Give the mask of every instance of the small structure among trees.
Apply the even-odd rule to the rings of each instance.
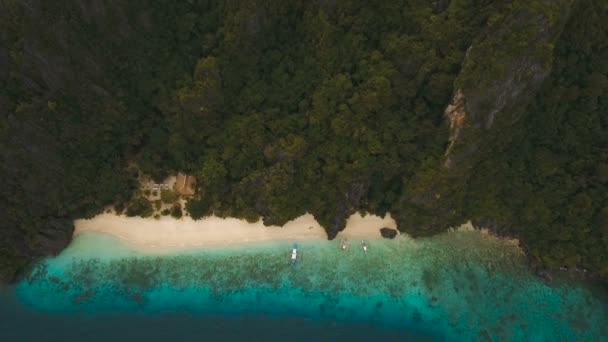
[[[179,172],[176,178],[176,181],[174,185],[174,190],[181,195],[186,196],[191,196],[195,194],[196,177],[186,174]]]

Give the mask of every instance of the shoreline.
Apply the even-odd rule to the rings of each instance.
[[[119,216],[112,213],[104,213],[89,219],[81,219],[75,220],[74,237],[87,232],[105,233],[145,249],[156,250],[170,250],[209,246],[210,247],[227,246],[248,243],[293,240],[297,241],[308,240],[327,240],[327,235],[325,230],[314,218],[312,214],[305,214],[281,226],[264,226],[261,220],[251,223],[241,219],[231,218],[221,218],[212,216],[197,220],[187,217],[177,219],[169,217],[149,218]],[[359,213],[355,213],[347,219],[345,229],[338,233],[337,239],[364,239],[368,240],[383,239],[379,230],[384,227],[396,229],[396,223],[388,212],[384,218],[373,215],[363,216]]]
[[[90,232],[106,234],[133,245],[138,252],[151,253],[169,253],[203,247],[229,247],[263,242],[273,242],[328,241],[325,229],[321,227],[311,214],[305,214],[281,226],[264,226],[261,219],[254,223],[234,218],[221,218],[212,216],[196,221],[187,216],[179,219],[169,217],[153,218],[129,217],[112,213],[104,213],[89,219],[79,219],[74,221],[75,228],[73,237]],[[598,287],[603,291],[608,290],[608,281],[597,274],[576,269],[568,269],[560,268],[548,269],[534,264],[517,238],[494,233],[493,229],[475,225],[469,221],[458,226],[448,228],[443,234],[459,232],[475,232],[482,235],[487,239],[498,241],[504,244],[514,246],[527,261],[528,267],[532,273],[547,283],[552,283],[558,279],[581,280]],[[337,239],[384,240],[379,230],[384,227],[396,229],[396,223],[388,212],[384,218],[373,215],[362,216],[358,211],[347,219],[345,229],[337,234]],[[399,232],[398,239],[410,239],[409,235]]]

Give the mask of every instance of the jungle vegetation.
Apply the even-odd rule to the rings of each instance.
[[[443,114],[458,84],[489,84],[504,68],[461,70],[469,48],[483,33],[531,10],[554,14],[552,1],[491,0],[291,1],[276,0],[98,1],[106,11],[88,7],[76,0],[38,1],[30,9],[14,0],[0,0],[0,94],[0,178],[5,182],[0,191],[0,268],[13,273],[33,258],[53,251],[53,236],[70,229],[72,219],[99,214],[107,204],[127,208],[126,213],[151,215],[152,209],[137,193],[133,166],[158,180],[179,170],[196,175],[201,190],[185,205],[193,219],[209,215],[234,216],[278,225],[310,211],[333,238],[354,210],[371,213],[407,212],[397,218],[400,228],[415,236],[430,235],[472,218],[521,239],[534,263],[549,267],[582,267],[606,276],[608,270],[608,8],[603,0],[576,1],[569,10],[567,24],[553,45],[529,48],[525,28],[501,27],[508,32],[516,32],[502,59],[533,52],[551,55],[551,73],[521,110],[521,119],[491,135],[492,152],[485,155],[443,194],[432,194],[454,213],[431,228],[427,219],[435,213],[410,203],[412,192],[420,192],[441,173],[449,134]],[[484,54],[472,56],[484,60],[494,58],[491,37]],[[181,208],[174,208],[170,215],[182,216]]]

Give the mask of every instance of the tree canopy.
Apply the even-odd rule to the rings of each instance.
[[[0,146],[2,153],[0,177],[7,182],[0,195],[0,211],[6,236],[0,246],[0,267],[13,269],[34,252],[49,219],[90,217],[112,203],[127,208],[127,214],[151,213],[138,195],[131,164],[158,180],[178,170],[196,175],[201,190],[185,206],[193,219],[211,215],[263,218],[265,223],[281,224],[310,211],[333,237],[344,225],[346,216],[356,211],[373,213],[400,212],[398,226],[412,235],[429,235],[470,219],[501,227],[521,239],[535,261],[545,266],[580,266],[608,275],[608,34],[605,5],[599,0],[573,4],[566,28],[554,45],[535,46],[531,40],[543,24],[520,27],[514,17],[550,13],[551,1],[396,0],[367,2],[346,0],[334,1],[224,0],[101,2],[106,11],[65,1],[38,1],[31,9],[14,1],[0,2],[0,65],[11,72],[0,73]],[[458,181],[437,185],[449,136],[443,113],[459,85],[486,84],[510,71],[491,61],[515,58],[527,53],[547,57],[551,74],[517,121],[484,141],[490,151]],[[441,229],[428,226],[429,217],[437,215],[433,207],[415,204],[420,198],[435,200],[451,212],[440,218]],[[506,46],[497,46],[494,30]],[[466,57],[475,62],[461,70]]]

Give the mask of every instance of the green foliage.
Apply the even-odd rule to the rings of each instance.
[[[509,134],[496,141],[492,156],[478,165],[474,184],[469,185],[469,215],[476,217],[495,218],[498,224],[514,228],[537,262],[550,266],[583,267],[601,272],[608,267],[608,241],[606,237],[608,194],[607,188],[608,134],[608,87],[605,80],[608,70],[608,24],[600,14],[605,7],[600,0],[574,6],[569,23],[555,47],[552,74],[519,123],[509,129]]]
[[[536,260],[547,265],[577,265],[607,271],[608,144],[607,140],[608,34],[601,0],[576,5],[561,40],[537,45],[544,26],[562,19],[553,1],[486,1],[452,0],[446,8],[437,9],[432,1],[410,0],[378,1],[211,1],[151,2],[136,0],[120,3],[106,2],[108,16],[86,13],[73,1],[42,1],[35,16],[19,9],[17,2],[4,0],[0,13],[1,41],[8,51],[11,72],[0,83],[0,112],[0,147],[12,153],[0,161],[0,177],[8,183],[0,198],[0,213],[12,218],[3,222],[17,232],[0,245],[0,253],[12,256],[38,253],[13,249],[38,232],[49,217],[69,219],[92,216],[111,203],[121,212],[137,185],[127,166],[133,162],[157,181],[179,169],[197,176],[200,191],[186,202],[186,208],[193,219],[215,214],[281,224],[310,211],[332,236],[344,225],[346,217],[357,209],[382,215],[388,210],[400,217],[401,229],[418,236],[436,233],[469,218],[488,219],[518,235]],[[520,121],[483,139],[492,155],[457,176],[464,181],[442,180],[442,163],[448,135],[442,115],[456,87],[485,84],[513,74],[506,63],[522,56],[541,63],[545,71],[553,67],[552,75]],[[152,215],[152,205],[142,197],[135,197],[127,206],[127,215]],[[161,201],[173,205],[179,197],[172,191],[162,190]],[[23,45],[35,36],[34,50],[24,54]],[[181,217],[181,205],[160,213]],[[518,25],[531,16],[543,19],[527,25]],[[468,50],[474,41],[476,45],[460,72]],[[34,193],[25,184],[35,185]]]
[[[254,221],[260,216],[268,223],[283,223],[308,211],[327,224],[328,230],[338,229],[346,214],[365,203],[366,208],[389,210],[399,196],[402,181],[412,176],[415,166],[430,155],[438,157],[442,151],[441,112],[448,101],[465,52],[489,10],[487,5],[453,4],[449,13],[438,14],[432,19],[431,3],[398,3],[380,6],[362,3],[338,2],[330,9],[313,3],[301,4],[271,1],[239,6],[233,4],[227,7],[224,30],[216,41],[216,48],[204,53],[193,68],[193,76],[182,79],[182,86],[162,104],[170,132],[171,153],[180,167],[194,173],[202,185],[202,193],[190,199],[186,206],[193,219],[212,214],[240,216]],[[432,20],[448,20],[454,27],[463,28],[456,34]],[[404,23],[415,20],[424,28],[421,33]],[[481,18],[477,18],[476,9],[482,12]],[[365,199],[366,192],[374,196]],[[396,10],[407,6],[407,11]]]
[[[181,218],[183,214],[181,204],[177,203],[176,205],[175,203],[171,210],[171,216],[175,218]]]
[[[161,192],[160,197],[162,202],[168,204],[172,204],[176,202],[179,198],[179,194],[172,190],[168,189],[162,189]]]
[[[201,198],[190,199],[186,204],[186,208],[191,217],[196,220],[211,215],[211,203],[209,203],[209,199],[206,195]]]
[[[117,215],[121,215],[124,211],[126,207],[124,202],[119,202],[114,205],[114,209]]]
[[[523,65],[536,63],[546,70],[550,70],[554,45],[544,40],[552,34],[553,27],[561,20],[563,8],[560,4],[565,1],[543,0],[515,0],[506,5],[498,4],[498,9],[488,20],[488,34],[482,34],[475,42],[475,47],[468,52],[468,59],[457,81],[456,88],[467,90],[472,88],[489,87],[497,80],[508,78],[523,79],[532,77],[507,66],[512,65],[516,68],[522,68]],[[513,64],[512,60],[522,59],[521,63]],[[526,50],[525,55],[519,52]]]
[[[135,216],[148,217],[152,215],[154,211],[151,204],[146,197],[138,196],[131,200],[127,208],[126,213],[127,216],[131,217]]]

